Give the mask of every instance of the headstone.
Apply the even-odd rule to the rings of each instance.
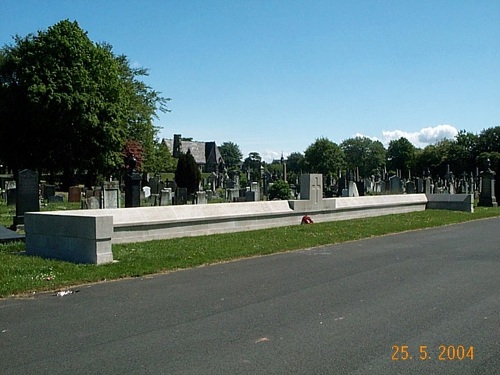
[[[6,190],[6,197],[7,205],[15,205],[17,200],[17,189],[15,188],[11,188]]]
[[[64,197],[61,195],[53,195],[48,197],[48,202],[51,203],[60,203],[64,202]]]
[[[498,205],[496,200],[495,191],[495,173],[488,168],[488,170],[481,173],[481,189],[479,199],[478,206],[491,207],[497,207]]]
[[[148,186],[144,186],[142,189],[144,193],[144,196],[146,199],[150,197],[151,195],[151,188]]]
[[[421,178],[416,178],[416,192],[419,193],[424,193],[424,180]]]
[[[69,188],[68,197],[68,202],[80,202],[81,198],[81,194],[82,190],[79,186],[72,186]]]
[[[157,177],[153,177],[149,179],[149,185],[151,189],[151,194],[159,194],[160,189],[159,188],[160,179]]]
[[[323,186],[322,174],[301,174],[301,191],[300,195],[302,200],[309,200],[315,204],[317,204],[322,200],[323,196],[322,190]]]
[[[351,197],[359,197],[359,194],[357,186],[355,182],[353,181],[349,181],[348,186],[348,196]]]
[[[406,193],[409,194],[414,194],[415,192],[415,183],[412,181],[408,181],[406,184]]]
[[[257,182],[251,182],[250,188],[250,192],[251,191],[255,192],[255,201],[259,201],[261,200],[260,191],[259,183]],[[235,189],[238,190],[240,189]]]
[[[359,197],[360,196],[364,196],[365,194],[365,185],[364,181],[358,181],[356,182],[355,182],[357,189]]]
[[[40,209],[40,202],[38,178],[38,173],[28,169],[26,169],[19,172],[17,184],[16,211],[16,215],[14,219],[14,227],[24,224],[24,214],[27,212],[38,212]]]
[[[44,186],[43,184],[43,199],[45,200],[49,200],[50,197],[55,196],[56,190],[54,185],[45,184]]]
[[[111,209],[120,208],[120,198],[119,181],[112,181],[110,182],[105,182],[103,185],[103,191],[102,189],[103,197],[102,201],[104,209]]]
[[[245,195],[245,201],[249,202],[253,202],[256,201],[256,195],[254,191],[247,191]]]
[[[238,201],[238,199],[240,196],[240,190],[235,188],[231,188],[233,189],[226,189],[227,201],[231,202]]]
[[[188,196],[187,189],[185,188],[177,188],[174,200],[176,205],[182,205],[187,204]]]
[[[164,206],[171,205],[172,203],[172,189],[170,188],[165,188],[160,191],[160,206]]]
[[[87,199],[95,195],[93,195],[93,190],[91,189],[86,189],[84,193],[85,198]]]
[[[86,201],[87,209],[100,209],[100,200],[93,196],[89,197],[91,198],[86,198]]]
[[[205,191],[198,191],[196,194],[196,203],[199,204],[207,204],[207,199]]]
[[[391,176],[389,179],[390,194],[398,194],[403,192],[401,179],[397,176]]]
[[[140,207],[140,203],[141,181],[142,179],[140,174],[136,173],[127,174],[125,178],[125,207]]]

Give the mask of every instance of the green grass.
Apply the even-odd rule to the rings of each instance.
[[[500,216],[500,208],[477,208],[474,214],[469,213],[439,210],[429,210],[404,214],[390,215],[372,218],[292,226],[255,231],[165,240],[128,244],[113,245],[113,256],[118,262],[101,266],[77,264],[23,255],[25,243],[0,244],[0,297],[29,294],[34,292],[59,290],[67,287],[91,282],[139,276],[243,258],[343,242],[398,232],[425,228],[491,217]]]

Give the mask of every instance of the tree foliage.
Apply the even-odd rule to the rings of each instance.
[[[178,187],[187,189],[188,194],[193,194],[199,189],[199,185],[201,180],[201,173],[199,168],[190,150],[188,150],[187,153],[181,153],[179,156],[175,173],[175,181]]]
[[[261,172],[260,170],[263,165],[262,158],[258,152],[250,152],[248,157],[244,161],[242,166],[245,173],[250,176],[250,181],[261,181]]]
[[[274,182],[273,182],[272,186],[269,189],[269,199],[272,200],[286,200],[290,199],[291,193],[291,189],[287,181],[282,180],[278,180]]]
[[[219,146],[219,150],[227,168],[230,169],[236,168],[241,162],[243,155],[238,145],[232,142],[224,142]]]
[[[398,170],[405,174],[409,171],[413,171],[415,159],[415,146],[407,139],[402,137],[397,140],[390,141],[387,152],[388,167],[394,171]]]
[[[64,20],[35,35],[31,34],[25,37],[15,36],[13,45],[4,46],[0,51],[0,138],[10,140],[0,151],[1,157],[12,169],[29,168],[55,172],[64,170],[70,179],[75,169],[109,174],[122,164],[121,152],[127,140],[140,141],[147,154],[157,131],[151,123],[157,110],[166,110],[166,100],[136,77],[146,74],[145,69],[132,69],[125,56],[115,56],[110,45],[93,43],[77,23]]]
[[[338,177],[338,171],[344,168],[345,166],[344,154],[341,148],[335,143],[326,138],[319,138],[306,149],[304,156],[304,167],[307,172],[314,173],[320,173],[325,176],[330,175]]]
[[[350,138],[344,141],[340,144],[345,156],[346,165],[348,169],[353,170],[358,169],[361,176],[369,178],[368,177],[373,174],[385,163],[386,155],[386,151],[383,145],[380,141],[374,141],[366,137],[357,137],[353,138]]]

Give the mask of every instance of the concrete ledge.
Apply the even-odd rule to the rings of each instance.
[[[426,208],[429,209],[443,209],[448,210],[463,211],[473,213],[474,211],[474,200],[472,194],[430,194],[426,196],[428,201]]]
[[[315,204],[309,201],[283,201],[228,203],[200,205],[145,207],[121,209],[60,211],[31,213],[26,213],[26,241],[28,254],[48,257],[83,263],[103,264],[113,260],[111,249],[111,243],[128,243],[170,238],[244,231],[300,224],[302,216],[307,214],[316,222],[334,221],[415,211],[425,210],[427,202],[425,194],[375,196],[335,198],[324,199]]]
[[[25,213],[26,246],[27,254],[34,255],[80,263],[104,264],[113,261],[111,245],[111,240],[113,232],[113,217],[109,215],[104,216],[86,215],[84,211],[79,215],[71,214],[67,215],[65,211]]]

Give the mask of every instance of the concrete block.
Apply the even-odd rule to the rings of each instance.
[[[81,215],[70,214],[65,216],[65,212],[57,211],[54,212],[27,213],[25,217],[26,245],[27,254],[34,255],[80,263],[102,264],[112,262],[113,258],[111,246],[111,239],[113,235],[113,216],[86,216],[87,211],[80,211]]]
[[[474,199],[473,194],[428,194],[427,196],[428,202],[426,208],[429,209],[440,209],[460,211],[469,212],[474,213]]]

